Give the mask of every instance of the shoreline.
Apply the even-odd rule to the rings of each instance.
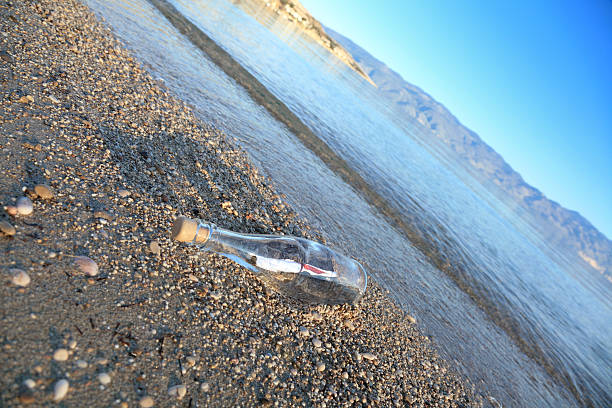
[[[0,220],[15,227],[15,235],[0,233],[2,296],[0,335],[1,406],[53,405],[54,387],[64,378],[70,385],[60,402],[68,406],[145,406],[152,400],[156,406],[345,406],[398,405],[481,406],[483,400],[437,356],[430,341],[419,332],[414,322],[371,279],[367,295],[355,306],[307,306],[269,291],[252,273],[215,254],[200,255],[196,248],[177,244],[168,238],[173,219],[179,214],[206,219],[220,226],[242,232],[288,234],[321,240],[291,209],[224,134],[197,120],[187,105],[173,96],[151,77],[86,6],[74,0],[59,4],[45,0],[1,7],[0,82],[3,109],[0,118],[1,168],[6,176],[0,180],[0,201],[5,207],[24,194],[22,188],[46,183],[53,191],[53,198],[33,197],[33,214],[13,217],[0,210]],[[74,256],[87,256],[96,262],[100,272],[90,277],[74,266]],[[22,269],[32,280],[22,288],[11,278],[13,268]]]

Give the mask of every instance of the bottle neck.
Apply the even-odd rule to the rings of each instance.
[[[199,246],[203,251],[211,251],[228,254],[234,254],[240,256],[247,256],[252,248],[255,242],[261,241],[261,237],[248,234],[239,233],[217,227],[214,223],[207,223],[199,222],[193,243]]]

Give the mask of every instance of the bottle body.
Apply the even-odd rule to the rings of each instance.
[[[204,250],[212,250],[231,259],[256,273],[268,285],[279,292],[307,303],[324,303],[328,304],[355,303],[365,292],[367,285],[367,275],[363,267],[356,261],[340,254],[321,244],[302,238],[287,236],[278,236],[254,234],[242,234],[219,228],[212,224],[199,223],[196,235],[208,233],[208,237],[198,244]]]

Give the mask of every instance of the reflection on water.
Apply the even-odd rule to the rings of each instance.
[[[585,404],[608,405],[612,384],[609,378],[612,317],[609,304],[601,301],[579,283],[561,267],[539,249],[540,241],[519,219],[461,169],[424,147],[428,139],[415,124],[393,120],[393,112],[378,98],[375,89],[267,9],[242,1],[239,8],[227,1],[116,1],[89,0],[90,7],[105,17],[116,33],[149,68],[153,76],[163,79],[169,88],[192,106],[203,120],[214,124],[234,137],[287,197],[290,204],[309,219],[337,248],[360,257],[375,277],[411,313],[418,317],[421,328],[433,337],[441,352],[482,390],[509,406],[571,406],[577,404],[565,389],[574,392]],[[179,11],[172,24],[153,4]],[[182,35],[179,22],[192,25],[189,36]],[[554,384],[547,371],[565,388]]]

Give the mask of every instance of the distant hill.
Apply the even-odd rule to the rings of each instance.
[[[576,257],[581,259],[612,282],[612,242],[577,212],[566,209],[543,195],[540,191],[526,183],[519,174],[510,167],[499,154],[481,140],[479,136],[464,126],[443,106],[419,88],[407,82],[398,74],[347,38],[325,26],[325,31],[346,49],[378,87],[378,92],[395,105],[396,111],[413,121],[417,121],[435,137],[450,149],[472,174],[485,184],[492,184],[526,211],[531,222],[553,246],[567,254],[567,250]]]
[[[373,85],[375,85],[371,79],[354,60],[351,54],[326,33],[322,26],[308,11],[298,0],[255,0],[269,8],[277,14],[282,16],[290,22],[298,26],[302,31],[348,66]]]

